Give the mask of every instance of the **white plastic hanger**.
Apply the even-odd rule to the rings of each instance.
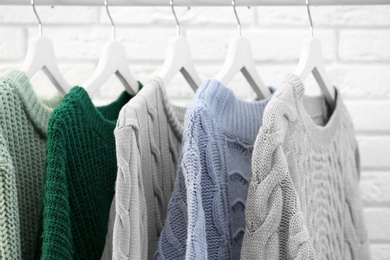
[[[263,99],[271,94],[269,90],[265,85],[257,72],[254,60],[250,43],[247,39],[241,36],[241,24],[237,13],[235,4],[235,0],[232,0],[234,11],[238,24],[238,37],[230,42],[228,53],[223,66],[221,70],[215,78],[225,85],[228,85],[233,79],[237,73],[241,71],[255,92],[259,99]]]
[[[115,74],[123,84],[127,92],[131,95],[135,95],[138,90],[138,82],[134,78],[129,70],[124,46],[119,42],[115,40],[115,25],[111,16],[109,12],[108,5],[108,0],[105,0],[104,3],[106,10],[108,16],[111,22],[112,28],[112,42],[107,43],[102,50],[100,59],[96,69],[89,79],[83,84],[88,93],[91,95],[103,85],[111,76]]]
[[[50,39],[42,36],[42,24],[40,19],[35,8],[34,0],[31,0],[31,4],[34,12],[39,23],[39,38],[31,42],[29,47],[27,53],[26,57],[20,69],[20,70],[25,72],[28,78],[32,78],[38,71],[43,70],[47,76],[51,81],[60,93],[65,94],[70,89],[69,85],[63,77],[58,68],[57,64],[54,50],[53,45]]]
[[[197,73],[192,60],[190,52],[189,44],[186,38],[180,35],[180,25],[175,12],[173,4],[173,0],[170,0],[171,7],[177,26],[177,36],[171,39],[168,48],[168,52],[166,58],[162,67],[158,74],[163,80],[165,87],[173,79],[176,74],[180,71],[193,90],[196,91],[201,84],[201,80]]]
[[[294,73],[296,75],[303,81],[312,73],[321,89],[323,95],[326,101],[332,110],[335,108],[335,89],[328,76],[325,69],[323,57],[322,52],[321,44],[319,40],[313,36],[313,25],[310,10],[309,4],[309,0],[306,0],[306,4],[308,12],[310,23],[310,27],[311,37],[304,40],[302,48],[301,54],[298,65]]]

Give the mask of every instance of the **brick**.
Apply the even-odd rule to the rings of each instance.
[[[174,19],[172,15],[170,8],[164,7],[136,7],[128,6],[130,7],[116,6],[110,6],[109,9],[111,15],[116,25],[126,24],[130,25],[137,24],[158,24],[156,25],[164,24],[168,24],[174,25]],[[104,7],[100,7],[99,23],[109,24],[110,22]],[[183,14],[184,8],[177,8],[177,14],[181,17]]]
[[[158,61],[162,62],[166,57],[168,45],[170,41],[170,39],[176,36],[175,27],[168,29],[163,29],[157,30],[153,28],[149,29],[133,29],[125,28],[117,29],[117,39],[124,44],[126,51],[128,59],[133,60],[138,60],[150,62],[151,61]]]
[[[192,7],[186,14],[183,18],[189,26],[194,25],[209,25],[216,24],[225,25],[236,25],[237,21],[232,7],[221,7],[215,8],[205,7],[201,7]],[[247,7],[238,7],[236,8],[239,19],[242,25],[248,25],[254,23],[254,17],[255,9],[253,8],[248,9]],[[182,18],[178,16],[180,22]],[[231,27],[234,29],[235,27]]]
[[[67,6],[56,6],[53,8],[49,6],[37,6],[36,9],[41,20],[43,25],[50,24],[84,24],[93,23],[97,22],[98,18],[98,11],[97,7]],[[0,23],[15,24],[37,24],[37,20],[31,6],[2,6],[0,9]]]
[[[360,188],[364,204],[369,206],[373,205],[374,206],[381,206],[390,205],[390,172],[386,171],[380,171],[376,172],[368,171],[368,172],[364,171],[361,173],[360,184]]]
[[[55,48],[56,54],[59,59],[80,59],[95,60],[99,59],[102,50],[105,44],[111,41],[111,28],[108,26],[103,26],[99,27],[61,27],[61,31],[56,28],[46,28],[44,35],[52,40]],[[171,38],[175,36],[175,28],[160,30],[147,29],[149,30],[142,29],[116,28],[116,40],[122,43],[125,48],[128,60],[155,61],[163,61],[166,55],[168,44]],[[30,27],[29,32],[30,38],[34,39],[37,37],[34,29]]]
[[[341,30],[339,37],[339,51],[338,49],[339,56],[342,61],[390,61],[390,30],[353,30],[355,31]]]
[[[311,10],[313,22],[315,27],[334,26],[390,26],[390,6],[312,6]],[[257,23],[261,26],[273,25],[294,26],[306,26],[309,24],[307,12],[304,6],[287,6],[283,7],[257,7]]]
[[[390,6],[318,6],[311,8],[313,18],[316,25],[323,26],[349,26],[353,27],[358,26],[390,26]]]
[[[382,65],[372,65],[364,64],[362,65],[347,65],[327,66],[327,69],[332,80],[339,89],[344,98],[349,99],[354,99],[358,98],[369,99],[371,98],[390,99],[390,64]]]
[[[109,10],[113,19],[116,24],[126,24],[130,25],[137,24],[149,24],[155,26],[165,25],[168,26],[175,26],[175,21],[170,7],[120,7],[112,6]],[[218,24],[225,25],[232,25],[237,23],[233,11],[232,7],[221,7],[215,8],[195,6],[188,10],[187,7],[174,7],[179,21],[184,30],[186,26]],[[254,20],[254,8],[249,9],[245,7],[238,7],[237,11],[242,24],[245,25],[251,24]],[[109,24],[109,20],[105,9],[101,7],[100,18],[100,22]]]
[[[98,60],[105,44],[111,41],[111,28],[108,26],[102,26],[98,27],[61,27],[61,31],[56,28],[47,28],[44,34],[52,40],[55,48],[56,54],[59,59],[77,59]],[[168,44],[171,38],[175,36],[175,28],[161,30],[145,29],[116,28],[116,40],[122,43],[125,47],[127,58],[131,61],[163,61],[166,55]],[[30,38],[37,38],[35,30],[32,27],[29,31]]]
[[[270,30],[243,30],[242,35],[248,39],[252,46],[253,56],[256,61],[297,61],[300,55],[303,40],[308,36],[308,30],[282,30],[278,31]],[[189,29],[187,33],[194,55],[194,59],[207,61],[212,60],[224,60],[227,52],[230,40],[236,37],[237,33],[236,30],[209,30]],[[318,31],[318,36],[322,42],[324,58],[326,60],[333,60],[335,51],[335,36],[333,32],[325,30],[326,31]]]
[[[349,111],[354,123],[355,129],[358,131],[390,131],[390,101],[362,101],[346,101],[345,103]]]
[[[286,7],[280,6],[263,6],[259,7],[256,7],[257,11],[257,24],[262,27],[273,25],[294,26],[301,25],[308,25],[308,21],[307,14],[305,7],[299,6],[284,6]]]
[[[103,45],[111,39],[111,35],[109,27],[83,27],[63,27],[59,28],[51,27],[44,28],[44,35],[51,39],[53,43],[57,58],[60,59],[98,59]],[[34,39],[38,37],[36,29],[30,27],[28,31],[29,39]]]
[[[370,245],[371,255],[371,259],[380,260],[386,260],[390,259],[390,244],[372,244]]]
[[[229,43],[229,39],[233,38],[237,34],[236,30],[214,30],[214,34],[211,30],[197,30],[193,29],[187,31],[187,36],[188,40],[191,45],[192,56],[194,60],[209,61],[214,60],[223,61],[226,55]],[[218,38],[218,41],[214,40]]]
[[[361,164],[363,169],[368,168],[373,168],[377,169],[388,168],[390,167],[389,153],[390,143],[390,136],[357,136],[359,144],[361,159]]]
[[[22,29],[14,28],[0,28],[0,59],[19,59],[23,58],[24,49],[25,45],[25,35]]]
[[[365,217],[365,221],[368,233],[369,239],[372,240],[390,240],[390,221],[389,223],[390,215],[390,208],[381,208],[377,207],[379,208],[366,208],[364,209]]]

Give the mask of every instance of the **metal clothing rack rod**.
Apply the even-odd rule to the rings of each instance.
[[[390,0],[311,0],[310,3],[312,6],[339,5],[390,5]],[[305,0],[236,0],[236,6],[290,6],[305,5]],[[102,6],[102,0],[36,0],[34,5],[66,6]],[[110,5],[119,6],[169,6],[169,0],[110,0]],[[231,6],[231,0],[175,0],[175,6]],[[30,0],[0,0],[0,5],[31,5]]]

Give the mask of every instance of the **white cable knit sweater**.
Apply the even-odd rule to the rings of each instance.
[[[241,253],[242,259],[344,259],[370,259],[369,245],[363,215],[358,183],[360,175],[359,154],[353,126],[350,117],[340,96],[337,94],[336,107],[328,121],[325,117],[323,126],[314,123],[308,114],[312,114],[314,109],[325,108],[323,99],[312,99],[304,97],[304,86],[297,76],[289,75],[270,101],[263,115],[263,123],[255,144],[252,161],[253,173],[247,200],[246,217],[246,230]]]
[[[140,90],[141,91],[123,107],[120,113],[115,131],[115,135],[117,154],[118,171],[115,190],[115,196],[111,207],[105,248],[101,259],[152,259],[157,247],[157,242],[162,229],[174,184],[176,168],[182,138],[184,117],[186,109],[171,105],[168,99],[162,79],[156,76]]]

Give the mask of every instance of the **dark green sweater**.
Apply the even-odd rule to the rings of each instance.
[[[43,215],[42,254],[41,259],[97,259],[101,257],[105,242],[110,207],[113,197],[117,170],[115,146],[114,131],[120,110],[131,98],[125,91],[115,102],[103,107],[95,107],[86,91],[80,87],[74,87],[63,99],[59,106],[55,109],[49,119],[47,147],[47,155],[43,201]]]

